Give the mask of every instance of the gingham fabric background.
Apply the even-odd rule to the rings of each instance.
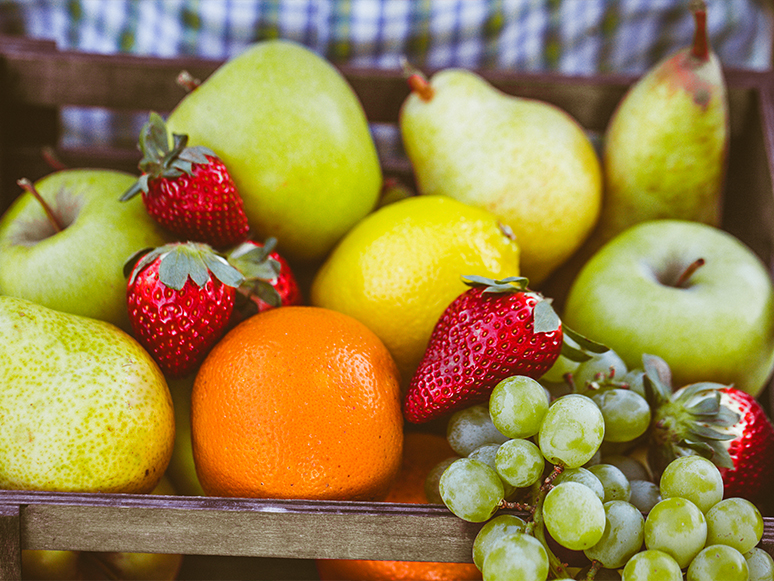
[[[671,52],[690,44],[694,27],[688,0],[195,0],[0,0],[0,31],[56,40],[59,48],[104,53],[122,52],[157,56],[196,55],[220,59],[237,55],[247,44],[261,39],[281,37],[299,41],[332,61],[367,67],[397,68],[402,54],[419,67],[438,68],[457,66],[528,71],[545,70],[573,74],[615,72],[640,73]],[[726,66],[759,69],[770,67],[772,48],[771,0],[707,0],[709,36],[713,47]],[[98,127],[106,122],[102,112],[68,112],[65,116],[66,138],[77,142],[105,140],[112,130]]]

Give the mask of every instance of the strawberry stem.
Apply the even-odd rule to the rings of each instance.
[[[42,197],[28,178],[22,178],[17,180],[17,184],[23,189],[31,194],[39,203],[42,207],[49,221],[57,233],[61,232],[64,228],[47,202]]]
[[[693,12],[695,23],[695,32],[691,54],[696,58],[702,61],[707,61],[709,58],[709,46],[707,37],[706,16],[706,5],[704,0],[693,0],[691,3],[691,9]]]
[[[687,283],[690,278],[699,268],[705,264],[705,259],[699,258],[693,262],[685,269],[676,282],[675,285],[677,288],[681,288]]]

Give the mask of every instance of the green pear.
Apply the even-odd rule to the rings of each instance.
[[[0,219],[0,294],[23,298],[56,310],[107,321],[129,332],[130,328],[126,303],[126,281],[122,272],[125,261],[138,250],[163,244],[169,235],[150,218],[140,198],[126,202],[118,202],[120,195],[138,179],[128,173],[98,169],[70,169],[52,173],[28,187],[28,191],[20,195]],[[33,191],[42,198],[43,203],[36,198]]]
[[[343,75],[327,61],[302,45],[286,40],[267,40],[255,44],[224,64],[185,97],[169,115],[168,126],[170,132],[189,135],[189,145],[206,145],[221,158],[231,174],[245,205],[245,209],[253,234],[261,240],[272,236],[278,239],[278,250],[291,261],[313,262],[323,258],[349,229],[376,206],[381,188],[382,176],[376,149],[361,103]]]
[[[121,493],[149,492],[157,485],[166,470],[173,448],[175,432],[173,404],[164,376],[148,353],[129,335],[110,323],[56,311],[16,297],[0,296],[0,418],[0,489]]]
[[[696,26],[693,46],[678,51],[657,64],[633,85],[619,104],[606,129],[603,150],[603,164],[605,172],[605,198],[599,227],[597,248],[625,229],[637,223],[655,219],[680,219],[700,222],[715,226],[719,225],[729,136],[729,114],[726,85],[718,57],[709,47],[706,30],[706,14],[702,2],[694,3]]]
[[[413,89],[403,104],[400,113],[400,128],[405,149],[416,176],[419,193],[425,195],[445,195],[490,211],[511,228],[521,249],[521,272],[536,286],[569,257],[586,239],[597,222],[601,203],[601,172],[599,159],[589,138],[575,120],[564,111],[546,102],[507,95],[473,72],[461,69],[446,69],[436,73],[427,81],[417,73],[408,78]]]

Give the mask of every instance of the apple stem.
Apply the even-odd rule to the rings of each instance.
[[[702,0],[692,0],[691,5],[691,9],[693,12],[696,28],[691,52],[693,56],[702,61],[707,61],[709,58],[709,46],[707,37],[706,14],[706,3]]]
[[[699,268],[705,264],[705,260],[703,258],[699,258],[690,264],[683,272],[680,276],[675,284],[676,288],[682,288],[696,271]]]
[[[401,60],[402,69],[411,90],[419,96],[424,101],[429,102],[434,95],[434,91],[427,79],[417,68],[412,66],[403,56]]]
[[[194,77],[186,70],[182,70],[178,75],[176,79],[176,84],[182,88],[189,93],[201,85],[201,80]]]
[[[47,146],[42,148],[41,154],[45,162],[55,171],[59,171],[67,169],[67,167],[58,157],[53,147]]]
[[[22,178],[17,181],[17,183],[20,187],[31,194],[40,204],[43,208],[46,215],[49,221],[57,233],[62,231],[64,229],[48,204],[42,197],[28,178]]]

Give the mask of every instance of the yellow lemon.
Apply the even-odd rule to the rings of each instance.
[[[408,198],[382,207],[364,218],[335,247],[315,276],[311,290],[311,302],[315,305],[343,312],[361,321],[385,343],[398,365],[405,386],[418,366],[436,322],[451,301],[468,288],[461,279],[465,275],[477,275],[496,278],[519,275],[519,248],[509,230],[501,225],[495,215],[484,209],[468,205],[448,197],[428,195]]]

